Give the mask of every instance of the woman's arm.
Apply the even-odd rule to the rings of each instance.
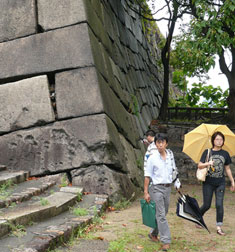
[[[206,168],[208,166],[213,166],[214,162],[211,160],[208,162],[204,162],[206,163],[199,162],[198,164],[198,168],[201,169]]]
[[[235,185],[233,176],[229,165],[225,165],[225,169],[226,173],[230,180],[231,184],[230,190],[233,191],[235,191]]]

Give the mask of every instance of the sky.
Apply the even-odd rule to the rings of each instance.
[[[205,81],[207,85],[211,85],[214,87],[220,86],[222,90],[226,90],[229,87],[227,79],[224,74],[222,74],[219,66],[218,57],[216,57],[216,64],[214,68],[211,68],[208,74],[210,79]],[[157,24],[162,34],[166,37],[168,29],[167,26],[167,21],[163,21],[165,20],[157,22]],[[195,82],[198,83],[199,81],[199,79],[195,77],[193,78],[187,78],[187,79],[189,82],[189,88],[191,84]],[[175,27],[174,36],[180,33],[179,26],[181,21],[179,21]],[[158,10],[159,9],[165,4],[165,0],[157,0],[158,5],[157,6]],[[161,14],[166,17],[167,15],[167,13],[162,12]],[[184,19],[185,21],[185,16]],[[228,56],[227,59],[228,61]]]

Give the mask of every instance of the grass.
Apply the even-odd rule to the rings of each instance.
[[[122,197],[119,201],[114,204],[112,208],[114,208],[114,210],[122,210],[126,209],[131,205],[131,201],[135,195],[135,193],[133,193],[130,199],[127,200],[125,197]]]
[[[82,193],[77,193],[77,200],[79,203],[82,199]]]
[[[59,186],[60,187],[64,187],[68,186],[69,182],[68,181],[67,175],[65,174],[64,174],[61,180],[61,182]]]
[[[48,200],[44,198],[40,198],[40,204],[43,206],[49,205],[49,201]]]
[[[149,252],[156,251],[156,249],[160,248],[160,244],[154,243],[148,239],[143,239],[143,237],[147,237],[146,230],[140,229],[135,229],[130,232],[130,230],[127,232],[117,234],[118,238],[110,242],[108,252],[115,252],[138,251],[142,251]]]
[[[10,222],[5,225],[8,225],[11,231],[11,236],[14,236],[19,238],[25,235],[26,235],[26,228],[22,225],[18,224],[14,224]]]
[[[8,180],[8,181],[0,186],[0,200],[4,200],[3,201],[7,199],[12,192],[15,185],[12,181],[13,180]]]
[[[79,216],[84,216],[88,215],[88,210],[84,208],[77,207],[73,207],[72,209],[71,207],[71,211],[74,215]]]

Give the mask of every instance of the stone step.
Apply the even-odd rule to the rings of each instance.
[[[28,225],[29,223],[41,221],[48,218],[55,216],[63,212],[68,210],[72,205],[74,205],[78,198],[77,193],[73,193],[69,192],[69,187],[66,192],[56,192],[51,195],[42,198],[33,203],[30,203],[26,205],[18,205],[13,208],[9,209],[6,208],[2,210],[2,214],[0,216],[0,236],[6,235],[8,233],[17,226],[22,225]],[[72,189],[74,192],[74,186]],[[82,191],[82,189],[79,190]]]
[[[21,202],[28,200],[34,196],[40,195],[41,194],[56,184],[56,179],[54,179],[54,176],[47,176],[33,180],[29,180],[21,183],[10,186],[4,190],[0,190],[0,208],[2,208],[7,207],[12,205],[12,203],[16,203],[18,204]]]
[[[17,171],[13,172],[7,171],[1,171],[0,174],[0,186],[4,184],[10,183],[8,182],[11,181],[11,183],[17,184],[27,180],[26,179],[29,177],[29,172],[27,171]]]
[[[6,170],[6,166],[4,165],[0,165],[0,172],[3,171],[5,171]]]
[[[34,223],[33,225],[26,227],[23,235],[19,237],[19,236],[11,234],[11,235],[0,238],[1,252],[42,252],[50,250],[55,248],[67,241],[79,231],[87,225],[108,206],[108,195],[102,195],[90,194],[88,195],[84,195],[82,201],[78,202],[74,206],[74,208],[84,208],[87,210],[87,214],[84,216],[76,216],[71,209],[56,216],[47,219],[39,223]],[[61,203],[55,204],[55,206],[62,205],[62,201]]]

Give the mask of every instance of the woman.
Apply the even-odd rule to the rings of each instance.
[[[200,209],[203,216],[206,211],[210,208],[213,196],[213,192],[215,192],[216,202],[216,218],[217,234],[221,235],[225,235],[224,231],[220,228],[223,224],[223,220],[224,210],[223,205],[225,186],[225,177],[224,172],[225,170],[228,177],[231,182],[230,190],[233,191],[235,190],[234,180],[232,174],[229,164],[231,163],[231,159],[229,153],[221,148],[224,145],[225,139],[224,135],[218,131],[213,134],[211,138],[212,148],[210,151],[210,157],[209,161],[205,161],[209,159],[207,159],[208,150],[204,151],[197,168],[201,169],[210,166],[205,182],[203,182],[203,204]]]

